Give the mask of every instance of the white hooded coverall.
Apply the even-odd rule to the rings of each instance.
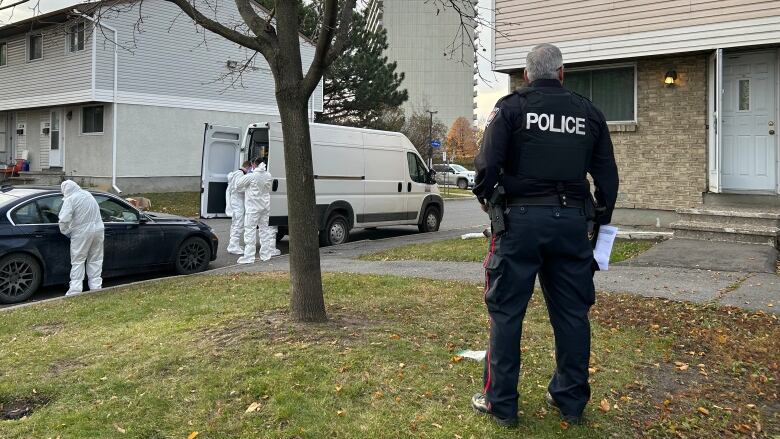
[[[90,290],[100,289],[102,285],[102,269],[104,253],[104,226],[98,204],[92,194],[80,188],[78,184],[70,180],[66,180],[61,185],[63,196],[63,203],[59,213],[59,227],[61,232],[70,238],[70,256],[71,260],[70,285],[67,294],[76,294],[82,292],[85,267]]]
[[[240,178],[246,174],[241,170],[237,170],[227,174],[228,186],[226,192],[226,215],[232,218],[231,223],[229,243],[227,249],[228,253],[240,255],[244,253],[244,249],[241,245],[241,239],[244,232],[245,208],[245,195],[243,190],[240,191],[236,189],[236,184]]]
[[[259,237],[261,246],[260,253],[260,260],[265,261],[281,253],[275,248],[277,228],[269,226],[270,204],[270,195],[273,177],[266,170],[265,164],[261,163],[258,167],[238,180],[236,184],[236,189],[245,191],[244,255],[236,261],[241,264],[250,264],[255,262],[257,235],[259,225]]]

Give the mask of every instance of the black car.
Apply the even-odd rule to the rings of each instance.
[[[59,187],[7,187],[0,188],[0,303],[13,303],[26,300],[42,286],[68,283],[70,266],[69,239],[59,232],[58,216],[63,200]],[[103,277],[113,277],[158,270],[173,269],[180,274],[189,274],[204,271],[217,256],[218,238],[208,226],[198,221],[176,216],[157,213],[142,213],[122,199],[111,194],[91,191],[99,205],[105,226],[105,235]]]

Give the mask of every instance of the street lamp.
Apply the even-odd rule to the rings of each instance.
[[[433,145],[432,144],[433,139],[432,136],[433,116],[439,112],[437,111],[425,110],[429,113],[430,117],[428,147],[429,152],[428,157],[428,162],[429,168],[433,168],[432,167]]]

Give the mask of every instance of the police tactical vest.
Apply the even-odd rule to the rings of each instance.
[[[583,98],[563,88],[546,88],[542,91],[533,87],[516,92],[525,98],[521,120],[516,121],[514,144],[516,161],[515,172],[517,176],[535,179],[561,181],[572,181],[585,179],[595,140],[598,133],[594,133],[594,124],[588,120],[588,110],[586,102]]]

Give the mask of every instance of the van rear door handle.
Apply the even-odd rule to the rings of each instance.
[[[412,185],[410,181],[407,185],[407,191],[410,192],[411,192],[412,188]]]
[[[402,192],[402,182],[399,182],[398,185],[398,191],[399,193]]]
[[[274,179],[272,183],[272,191],[275,192],[277,191],[278,187],[278,179]]]

